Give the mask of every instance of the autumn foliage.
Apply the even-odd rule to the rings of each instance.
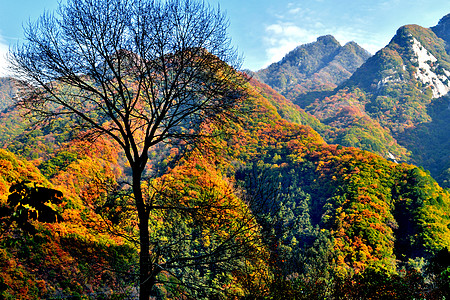
[[[285,119],[314,120],[311,115],[296,112],[297,108],[264,85],[252,81],[247,87],[252,100],[237,107],[243,114],[223,133],[211,123],[202,127],[217,138],[191,145],[164,145],[151,155],[147,171],[157,175],[142,182],[142,189],[154,208],[150,224],[152,259],[162,267],[154,293],[166,298],[233,298],[258,296],[269,299],[284,297],[308,299],[333,297],[337,299],[422,298],[439,299],[448,283],[448,249],[450,242],[450,195],[424,170],[411,165],[394,163],[372,153],[355,148],[326,144],[321,136],[309,126],[297,124]],[[63,195],[62,201],[51,206],[61,217],[56,222],[30,217],[26,220],[37,230],[30,236],[16,222],[2,232],[0,239],[0,290],[4,298],[36,299],[50,297],[124,297],[136,295],[137,249],[135,241],[138,223],[129,186],[123,183],[130,174],[122,154],[111,140],[101,139],[89,143],[81,139],[71,139],[61,130],[61,144],[56,145],[53,138],[38,136],[34,139],[26,139],[24,130],[11,150],[27,155],[19,150],[40,143],[47,145],[38,158],[18,156],[6,150],[0,150],[0,196],[2,209],[12,205],[8,201],[11,187],[26,181],[33,186],[60,191]],[[342,107],[350,122],[362,122],[364,115]],[[207,259],[208,250],[222,251],[223,260],[213,263]],[[180,254],[184,257],[203,256],[204,260],[192,260],[181,266],[176,259]],[[69,129],[71,120],[61,118],[57,122]]]

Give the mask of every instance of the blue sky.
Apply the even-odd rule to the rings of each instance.
[[[450,12],[450,2],[442,0],[302,0],[298,1],[288,0],[206,0],[214,5],[219,4],[222,10],[226,12],[230,22],[229,32],[233,42],[244,56],[244,67],[255,71],[281,59],[285,54],[299,45],[315,41],[321,35],[331,34],[342,44],[353,40],[373,54],[387,44],[400,26],[408,24],[417,24],[427,28],[436,25],[439,19]],[[29,19],[34,20],[46,10],[52,11],[56,9],[59,0],[0,0],[0,69],[5,63],[3,57],[9,46],[23,39],[23,26]]]

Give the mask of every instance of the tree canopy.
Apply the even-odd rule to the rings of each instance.
[[[42,121],[49,121],[59,116],[68,116],[74,120],[87,138],[95,138],[102,135],[111,138],[123,151],[131,169],[133,197],[139,221],[140,251],[140,299],[147,299],[161,269],[155,256],[150,254],[149,229],[149,219],[154,209],[168,209],[152,202],[153,197],[143,194],[142,180],[149,158],[149,150],[158,143],[180,140],[195,142],[200,137],[209,136],[214,133],[204,129],[206,125],[220,128],[234,113],[234,106],[245,98],[246,77],[237,72],[241,61],[227,34],[228,21],[222,12],[200,1],[183,0],[156,1],[152,0],[70,0],[65,4],[61,4],[56,13],[46,13],[35,22],[30,22],[25,30],[26,42],[12,50],[10,54],[13,72],[21,83],[18,105],[27,109]]]

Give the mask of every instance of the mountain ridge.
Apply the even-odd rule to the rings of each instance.
[[[267,83],[307,112],[314,116],[325,125],[320,133],[328,143],[336,143],[346,146],[353,146],[377,153],[387,158],[414,163],[432,171],[433,176],[439,179],[440,183],[450,187],[450,159],[445,149],[449,146],[445,134],[450,128],[445,121],[446,116],[445,103],[450,107],[450,100],[445,100],[450,90],[450,57],[448,51],[450,32],[450,14],[443,17],[435,27],[425,28],[418,25],[409,25],[401,26],[388,44],[366,60],[347,78],[342,77],[342,81],[335,87],[318,91],[313,88],[294,91],[271,82]],[[284,70],[279,69],[279,74],[272,74],[273,78],[296,76],[295,72],[286,75]],[[436,106],[444,108],[440,113],[436,113]],[[436,147],[426,147],[431,140]],[[306,47],[299,46],[295,49],[302,49]],[[301,74],[300,81],[306,76]],[[441,142],[436,142],[439,135]],[[436,102],[440,105],[432,105]]]
[[[359,65],[371,55],[354,42],[347,43],[343,46],[331,35],[318,37],[315,42],[299,46],[287,54],[280,62],[272,64],[265,69],[260,70],[254,73],[256,79],[268,84],[276,90],[298,95],[310,91],[320,91],[333,89],[345,79],[349,77]]]
[[[448,14],[441,18],[436,26],[431,27],[431,29],[437,36],[441,38],[447,43],[446,48],[448,53],[450,50],[450,14]]]
[[[164,176],[188,191],[181,204],[191,200],[195,206],[208,195],[224,195],[238,201],[242,210],[252,214],[259,226],[254,226],[264,243],[258,246],[265,255],[244,263],[252,272],[250,277],[237,271],[213,279],[221,284],[213,291],[224,289],[235,293],[238,297],[260,295],[267,298],[279,298],[293,292],[308,298],[318,294],[331,296],[324,283],[333,283],[336,295],[347,298],[348,292],[339,291],[339,287],[351,289],[351,280],[376,269],[380,277],[389,279],[402,269],[412,269],[416,260],[428,261],[441,250],[450,247],[450,194],[437,185],[430,175],[415,166],[395,163],[373,153],[355,148],[328,144],[308,123],[315,122],[320,131],[323,126],[316,117],[304,111],[265,84],[252,79],[248,85],[250,98],[240,106],[239,122],[230,122],[227,135],[219,135],[209,143],[200,143],[190,156],[175,163]],[[123,298],[132,287],[132,281],[123,272],[113,273],[114,267],[122,270],[135,265],[137,250],[119,236],[112,236],[102,227],[103,221],[113,225],[123,219],[132,229],[133,210],[110,200],[109,193],[122,178],[118,164],[120,154],[112,141],[104,139],[88,142],[70,138],[70,119],[60,118],[56,124],[61,132],[42,127],[31,133],[23,127],[10,150],[22,154],[21,158],[6,150],[0,150],[0,208],[6,204],[7,191],[17,178],[33,179],[61,190],[65,196],[62,215],[65,221],[57,224],[37,223],[38,237],[12,243],[13,236],[0,237],[0,265],[5,272],[6,294],[19,298],[30,292],[35,298],[101,293],[101,280],[107,277],[106,287],[122,292]],[[155,236],[164,241],[181,231],[193,238],[194,247],[182,251],[197,251],[198,247],[207,247],[211,241],[207,228],[200,232],[193,230],[197,215],[168,224],[157,214],[152,228]],[[200,280],[209,280],[213,271],[195,272],[189,269],[182,273]],[[184,293],[182,286],[173,291],[163,285],[156,288],[160,294]],[[46,291],[34,286],[25,292],[22,288],[28,280],[47,286]],[[133,201],[127,190],[119,190],[125,196],[116,201]],[[40,153],[19,152],[22,149],[42,149]],[[238,212],[227,206],[230,215],[239,218]],[[38,168],[22,157],[34,154],[39,157],[28,157]],[[399,284],[408,284],[408,278],[399,278]],[[168,153],[177,153],[177,149],[169,145]],[[168,274],[162,274],[161,282],[172,277]],[[5,118],[13,111],[8,111],[0,118]],[[219,212],[214,210],[209,219]],[[226,223],[221,234],[226,234]],[[21,256],[15,253],[32,253]],[[278,291],[278,285],[285,287]]]

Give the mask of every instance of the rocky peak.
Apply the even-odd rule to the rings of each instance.
[[[327,44],[331,44],[335,45],[340,46],[340,43],[333,37],[335,36],[329,35],[325,35],[317,38],[317,42],[320,43]]]
[[[304,72],[309,73],[314,73],[319,68],[320,68],[324,61],[328,61],[333,54],[341,47],[340,43],[331,35],[318,37],[316,42],[311,43],[302,45],[297,47],[286,55],[281,61],[276,64],[280,65],[288,63],[293,66],[296,66]]]
[[[331,35],[326,35],[320,37],[314,42],[298,46],[290,52],[280,61],[271,65],[267,68],[259,71],[255,73],[257,79],[269,85],[292,100],[298,95],[311,91],[320,91],[333,89],[339,84],[349,78],[354,71],[371,55],[368,52],[353,42],[348,43],[343,46]]]
[[[414,85],[423,93],[429,90],[431,98],[438,98],[449,93],[450,89],[450,58],[447,54],[444,48],[444,43],[435,34],[431,29],[425,28],[418,25],[406,25],[399,28],[394,36],[388,45],[379,51],[364,64],[345,84],[349,86],[356,85],[364,88],[376,94],[383,91],[385,87],[390,86],[390,89],[402,89],[403,84],[407,84]]]
[[[412,38],[412,42],[411,46],[415,55],[412,59],[412,62],[418,65],[417,70],[415,74],[416,79],[420,80],[424,86],[431,88],[433,94],[433,98],[438,98],[447,94],[450,90],[450,84],[449,80],[450,76],[450,72],[444,68],[441,67],[436,57],[427,50],[415,37],[410,37]]]

